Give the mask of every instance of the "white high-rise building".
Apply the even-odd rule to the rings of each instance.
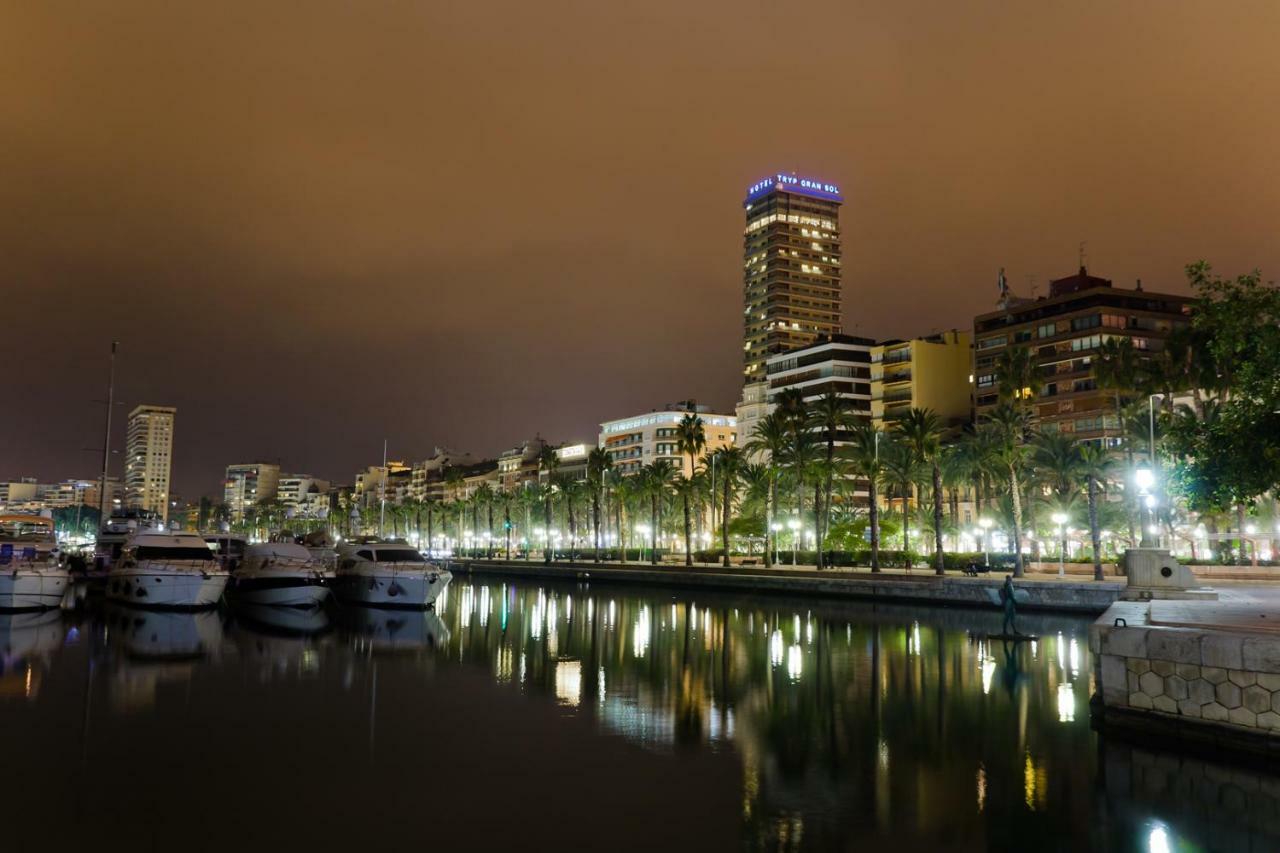
[[[126,505],[131,508],[154,512],[167,522],[176,408],[150,405],[139,405],[129,414],[126,445],[125,479]]]

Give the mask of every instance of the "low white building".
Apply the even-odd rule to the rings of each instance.
[[[702,420],[706,444],[703,453],[736,444],[737,421],[735,416],[711,413],[704,408],[673,407],[601,423],[599,445],[609,453],[615,469],[625,474],[635,473],[642,467],[660,459],[666,459],[687,477],[693,473],[689,457],[680,451],[677,429],[686,414],[695,414]]]

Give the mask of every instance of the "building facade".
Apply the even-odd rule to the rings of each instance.
[[[327,515],[329,499],[330,482],[307,474],[280,474],[276,497],[286,511],[287,516],[303,518],[321,518]]]
[[[972,337],[969,331],[951,330],[921,338],[885,341],[872,348],[871,416],[877,428],[887,429],[913,408],[933,410],[945,427],[956,429],[972,420]]]
[[[444,498],[446,472],[452,466],[461,466],[473,464],[476,460],[470,454],[438,446],[434,450],[433,455],[427,459],[413,464],[410,476],[409,497],[420,501],[438,501]]]
[[[686,408],[672,408],[602,423],[598,443],[609,454],[615,470],[625,474],[634,474],[644,466],[661,459],[669,460],[685,477],[693,475],[693,467],[688,457],[680,452],[676,435],[679,423],[690,411]],[[703,407],[697,407],[693,413],[702,419],[706,444],[705,453],[736,444],[737,429],[735,416],[711,413]]]
[[[243,521],[245,512],[249,507],[273,499],[277,496],[280,479],[280,468],[278,464],[258,462],[229,465],[226,469],[224,483],[224,502],[227,506],[231,519],[235,522]]]
[[[842,324],[840,207],[844,200],[837,186],[824,181],[780,173],[749,186],[743,205],[745,212],[743,272],[744,287],[743,392],[734,416],[744,441],[770,409],[767,363],[771,357],[839,334]]]
[[[176,408],[140,404],[129,415],[127,428],[125,474],[125,501],[127,507],[156,513],[163,520],[168,520],[170,483]]]
[[[1007,297],[999,310],[977,316],[974,321],[974,344],[975,408],[979,418],[998,403],[997,365],[1000,355],[1012,347],[1029,346],[1042,373],[1043,384],[1032,404],[1032,413],[1042,429],[1069,434],[1086,441],[1103,440],[1116,434],[1118,426],[1113,395],[1098,386],[1096,367],[1100,348],[1108,339],[1129,338],[1139,356],[1160,352],[1171,332],[1190,323],[1191,297],[1144,291],[1112,287],[1112,281],[1089,275],[1083,265],[1076,275],[1050,282],[1049,296],[1031,300]]]

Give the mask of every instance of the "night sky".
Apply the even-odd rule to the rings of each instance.
[[[349,483],[358,468],[379,461],[384,435],[394,457],[424,458],[437,443],[489,454],[531,436],[592,441],[599,422],[693,396],[722,410],[735,402],[740,382],[742,196],[749,183],[781,169],[817,176],[842,185],[846,331],[883,338],[962,326],[993,305],[999,266],[1017,291],[1073,272],[1084,239],[1091,273],[1183,293],[1182,265],[1203,256],[1225,273],[1280,270],[1278,3],[1218,3],[688,2],[215,2],[0,0],[0,286],[7,413],[0,421],[0,478],[95,476],[100,433],[108,341],[121,339],[118,399],[178,406],[173,490],[186,499],[217,491],[223,465],[263,459]]]

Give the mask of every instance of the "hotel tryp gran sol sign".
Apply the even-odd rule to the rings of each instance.
[[[778,173],[755,183],[748,188],[747,199],[749,200],[775,189],[812,195],[835,201],[842,201],[839,187],[834,184],[814,178],[802,177],[791,174]]]

